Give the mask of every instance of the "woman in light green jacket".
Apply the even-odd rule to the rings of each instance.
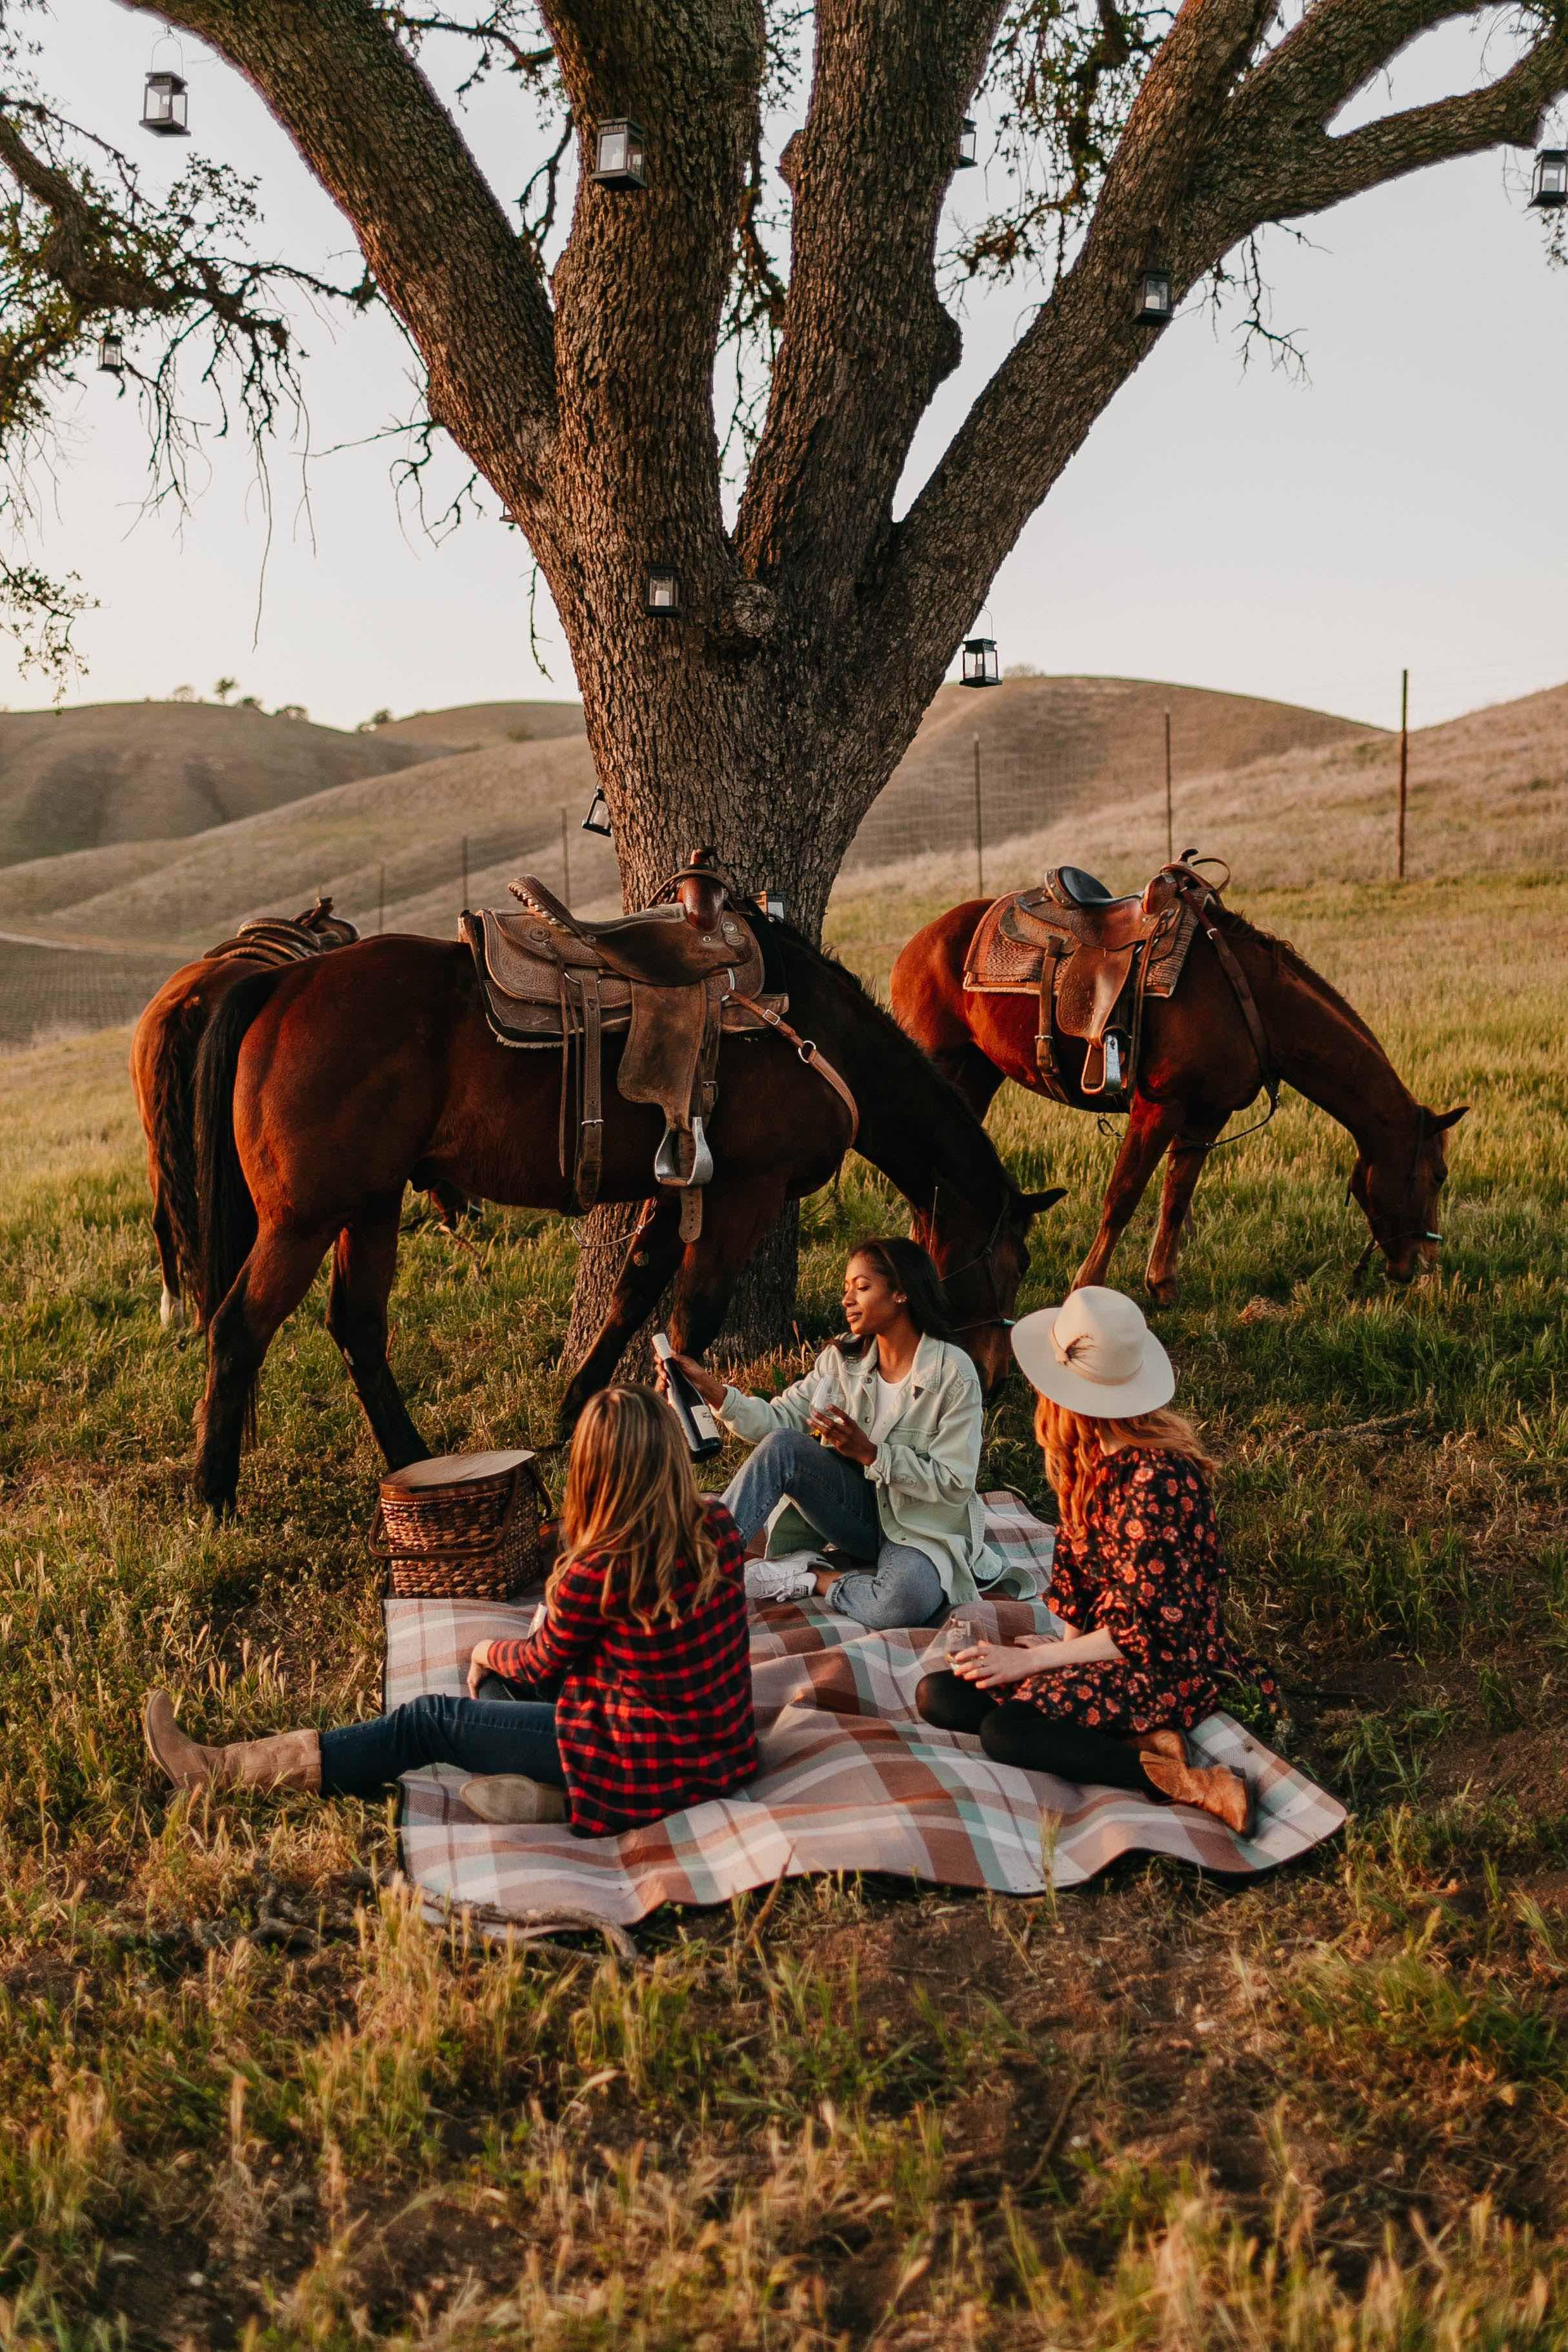
[[[1013,1587],[1013,1571],[984,1541],[984,1512],[975,1489],[983,1436],[983,1395],[973,1360],[949,1336],[940,1277],[925,1250],[908,1239],[868,1243],[851,1256],[845,1273],[844,1307],[850,1337],[824,1349],[808,1375],[772,1400],[744,1394],[686,1357],[674,1359],[727,1427],[756,1448],[723,1497],[751,1549],[766,1527],[768,1558],[748,1565],[748,1590],[755,1598],[782,1599],[819,1592],[840,1612],[872,1629],[930,1623],[952,1604]],[[825,1541],[868,1566],[846,1569],[782,1559]]]

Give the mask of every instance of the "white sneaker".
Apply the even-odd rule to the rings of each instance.
[[[759,1559],[746,1561],[744,1572],[745,1591],[749,1599],[765,1601],[786,1601],[816,1595],[816,1577],[813,1570],[794,1559],[770,1561]]]

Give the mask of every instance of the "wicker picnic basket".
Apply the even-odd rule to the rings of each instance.
[[[446,1455],[412,1464],[383,1479],[370,1539],[373,1549],[387,1559],[389,1590],[395,1597],[504,1600],[542,1579],[548,1563],[542,1529],[552,1506],[531,1450]]]

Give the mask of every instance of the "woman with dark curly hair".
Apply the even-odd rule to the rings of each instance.
[[[1061,1306],[1025,1317],[1012,1335],[1016,1358],[1039,1394],[1035,1428],[1060,1510],[1050,1601],[1069,1629],[1065,1639],[1031,1633],[1012,1645],[976,1643],[921,1683],[917,1701],[921,1717],[941,1727],[976,1734],[992,1759],[1084,1784],[1108,1785],[1202,1808],[1244,1835],[1251,1822],[1250,1792],[1239,1773],[1190,1763],[1184,1734],[1219,1706],[1226,1683],[1252,1683],[1273,1703],[1279,1693],[1268,1670],[1237,1649],[1225,1631],[1221,1602],[1225,1567],[1208,1486],[1215,1468],[1189,1421],[1169,1407],[1176,1381],[1167,1356],[1133,1301],[1112,1290],[1086,1286]]]

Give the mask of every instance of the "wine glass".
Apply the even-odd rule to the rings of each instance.
[[[929,1661],[934,1665],[948,1664],[960,1653],[994,1638],[987,1623],[977,1612],[956,1609],[951,1612],[941,1627],[927,1654]]]

